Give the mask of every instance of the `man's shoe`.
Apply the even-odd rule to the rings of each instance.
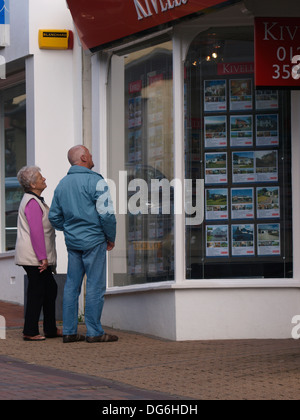
[[[86,341],[89,343],[106,342],[114,342],[118,341],[118,337],[115,335],[104,334],[100,336],[88,337],[86,337]]]
[[[63,343],[67,343],[83,341],[85,340],[85,336],[79,334],[76,334],[72,335],[63,335]]]

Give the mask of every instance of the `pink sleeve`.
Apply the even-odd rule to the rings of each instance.
[[[47,258],[43,225],[42,220],[43,213],[41,208],[35,199],[31,199],[27,204],[25,210],[25,214],[28,221],[30,232],[30,236],[32,245],[38,260],[40,261]]]

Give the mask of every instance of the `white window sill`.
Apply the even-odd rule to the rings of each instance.
[[[12,251],[8,251],[3,253],[0,253],[0,260],[5,259],[14,258],[15,254],[15,252],[13,249]]]
[[[300,280],[292,279],[227,279],[223,280],[186,280],[179,283],[172,282],[150,283],[119,287],[108,287],[106,294],[108,295],[143,292],[165,290],[178,290],[201,289],[223,289],[270,288],[300,288]]]

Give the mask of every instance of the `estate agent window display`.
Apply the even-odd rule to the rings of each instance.
[[[201,226],[186,226],[187,278],[193,279],[252,278],[289,278],[293,277],[292,248],[291,183],[290,96],[287,90],[255,89],[254,74],[254,47],[252,27],[236,28],[212,28],[196,37],[190,47],[185,66],[185,104],[186,178],[203,178],[205,183],[205,219]]]

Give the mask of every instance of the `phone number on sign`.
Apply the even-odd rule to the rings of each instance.
[[[284,64],[280,65],[276,64],[273,65],[274,73],[275,74],[271,77],[275,80],[281,78],[286,80],[290,78],[291,77],[295,80],[299,80],[300,78],[300,64],[297,64],[300,60],[300,55],[297,55],[292,58],[292,65],[295,64],[292,68],[292,70],[290,64]],[[284,56],[283,60],[284,58],[285,60],[285,54]]]

